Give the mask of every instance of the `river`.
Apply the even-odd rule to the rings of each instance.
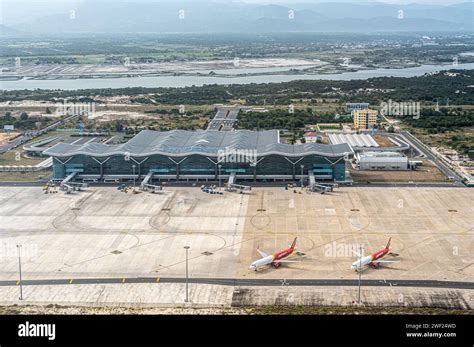
[[[474,69],[474,63],[466,63],[468,64],[448,65],[423,65],[418,67],[414,67],[398,69],[384,69],[362,70],[355,72],[348,72],[337,74],[282,74],[243,76],[211,76],[207,75],[199,76],[194,75],[188,76],[162,76],[107,78],[73,79],[39,80],[24,79],[14,81],[10,80],[0,81],[0,90],[41,89],[62,89],[66,90],[87,89],[117,88],[136,87],[176,87],[199,86],[207,84],[218,84],[222,85],[233,84],[268,83],[272,83],[287,82],[297,80],[349,80],[366,79],[374,77],[411,77],[418,76],[442,70],[457,69]],[[241,72],[247,73],[260,72],[253,69],[245,69]],[[220,70],[219,73],[224,73],[226,70]]]

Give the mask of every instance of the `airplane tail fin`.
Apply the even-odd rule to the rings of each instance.
[[[391,241],[391,237],[390,237],[387,243],[385,248],[389,249]]]
[[[297,238],[296,236],[294,240],[293,242],[294,243],[292,243],[290,248],[293,249],[294,249],[296,244]]]

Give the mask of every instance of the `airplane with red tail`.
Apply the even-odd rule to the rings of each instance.
[[[289,256],[294,252],[297,239],[296,236],[293,242],[290,247],[280,252],[274,253],[273,255],[269,255],[262,251],[257,248],[257,252],[258,251],[262,258],[253,262],[250,266],[250,268],[256,271],[260,268],[267,265],[271,265],[276,268],[280,267],[282,263],[299,262],[297,261],[292,261],[283,259]]]
[[[399,261],[381,260],[385,255],[389,253],[390,249],[391,237],[390,237],[385,247],[382,249],[372,254],[362,258],[362,255],[358,254],[357,255],[360,259],[352,263],[351,269],[355,270],[356,272],[360,270],[366,266],[371,266],[377,269],[380,265],[380,263],[393,263]]]

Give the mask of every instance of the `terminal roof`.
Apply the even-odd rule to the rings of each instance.
[[[102,157],[114,155],[128,155],[136,157],[144,157],[152,155],[182,156],[196,154],[211,156],[218,156],[221,151],[237,150],[256,151],[256,156],[261,156],[274,154],[292,157],[313,154],[335,157],[343,156],[347,153],[353,153],[352,148],[347,144],[328,145],[312,143],[293,145],[279,143],[279,130],[254,131],[244,130],[229,131],[203,130],[194,131],[176,130],[162,132],[149,130],[143,130],[125,144],[111,145],[99,143],[89,143],[81,145],[60,143],[46,150],[43,154],[55,157],[67,157],[75,155],[87,155],[97,157]]]

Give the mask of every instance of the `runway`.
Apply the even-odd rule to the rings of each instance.
[[[231,286],[353,286],[358,286],[358,280],[346,279],[254,279],[220,278],[189,278],[187,283],[194,284],[201,284]],[[25,286],[59,285],[90,284],[116,284],[125,283],[129,284],[140,283],[186,283],[186,278],[176,277],[135,277],[131,278],[119,277],[114,278],[91,278],[69,279],[51,279],[23,280],[21,284]],[[447,281],[427,280],[386,280],[369,279],[365,280],[361,280],[361,286],[378,287],[391,287],[395,286],[402,287],[434,288],[453,289],[474,289],[474,282]],[[0,286],[19,286],[21,281],[0,281]]]

